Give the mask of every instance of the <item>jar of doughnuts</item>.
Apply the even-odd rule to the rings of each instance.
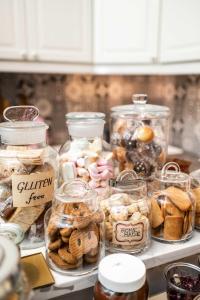
[[[77,179],[83,180],[88,183],[91,188],[96,190],[101,195],[107,191],[109,179],[113,177],[112,153],[110,147],[110,145],[103,141],[103,133],[105,121],[104,122],[105,114],[93,112],[75,112],[66,114],[69,139],[62,147],[60,151],[60,185],[64,182],[69,182],[70,180]]]
[[[50,147],[46,144],[46,133],[48,126],[44,123],[35,121],[39,114],[38,109],[32,106],[17,106],[7,108],[4,112],[4,117],[7,121],[0,124],[0,216],[6,222],[18,224],[26,235],[21,247],[26,248],[34,248],[44,245],[44,226],[43,222],[44,214],[53,199],[54,191],[54,187],[56,184],[56,159],[57,153]]]
[[[190,173],[191,179],[191,189],[192,193],[195,198],[196,202],[195,220],[195,228],[198,230],[200,230],[200,171],[199,169]]]
[[[147,190],[145,181],[137,178],[135,171],[122,171],[113,183],[112,192],[111,196],[106,199],[102,200],[100,204],[105,215],[105,234],[106,248],[111,252],[117,252],[138,253],[147,249],[150,244],[150,223],[149,219],[150,213],[150,206],[147,197]]]
[[[171,162],[173,163],[167,163],[159,173],[156,178],[158,182],[158,190],[152,195],[151,199],[151,218],[152,236],[157,240],[171,243],[183,241],[187,240],[191,238],[193,233],[196,202],[191,192],[190,185],[190,178],[188,174],[181,172],[178,164]]]
[[[96,269],[99,261],[104,255],[104,215],[99,206],[99,202],[96,191],[91,189],[88,184],[83,181],[77,179],[67,183],[65,183],[57,190],[52,208],[48,210],[45,216],[45,228],[46,255],[48,263],[53,270],[70,275],[79,275],[86,274]]]
[[[168,142],[169,120],[170,112],[168,107],[147,104],[147,95],[141,94],[133,95],[133,105],[125,105],[112,107],[111,112],[111,143],[115,161],[115,175],[117,176],[122,170],[133,170],[137,173],[139,177],[151,179],[157,170],[161,168],[165,162],[166,158]]]

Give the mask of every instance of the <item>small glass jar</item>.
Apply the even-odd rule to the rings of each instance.
[[[199,300],[200,298],[200,268],[194,265],[187,263],[179,262],[181,263],[174,263],[166,267],[164,272],[166,280],[167,290],[167,299],[170,300]]]
[[[105,114],[92,112],[76,112],[74,113],[68,113],[66,116],[69,136],[70,140],[63,145],[60,151],[60,184],[75,179],[81,179],[88,183],[91,188],[96,190],[99,194],[103,195],[107,191],[109,179],[113,177],[112,153],[110,147],[110,145],[103,141],[103,133],[105,121],[104,122]]]
[[[46,133],[48,126],[44,123],[39,123],[35,121],[39,114],[37,108],[30,106],[17,106],[7,108],[4,112],[4,118],[9,121],[0,123],[0,212],[0,216],[6,221],[20,225],[26,235],[21,247],[26,248],[34,248],[44,245],[44,229],[43,220],[45,211],[51,204],[54,193],[54,187],[56,184],[56,152],[46,144]]]
[[[167,242],[178,242],[187,240],[191,238],[193,233],[194,225],[195,207],[196,205],[195,200],[192,196],[190,192],[190,179],[189,175],[180,171],[178,164],[174,163],[167,163],[162,170],[158,175],[156,179],[158,182],[158,189],[151,198],[151,216],[152,236],[156,239],[160,241]]]
[[[138,179],[136,173],[132,171],[123,171],[118,176],[112,188],[112,194],[109,198],[102,200],[100,204],[105,214],[105,230],[106,248],[112,252],[121,252],[138,253],[144,251],[149,247],[151,235],[150,234],[150,223],[149,219],[150,213],[150,206],[147,197],[147,190],[145,181]]]
[[[146,104],[147,100],[147,95],[137,94],[133,96],[133,105],[125,105],[112,107],[111,112],[111,143],[114,155],[115,163],[115,175],[117,176],[122,170],[133,170],[141,177],[151,179],[157,170],[161,168],[165,162],[167,153],[170,111],[168,107]]]
[[[94,287],[94,300],[111,300],[109,299],[118,300],[148,300],[148,285],[146,279],[146,271],[144,263],[140,259],[130,255],[126,254],[112,254],[107,256],[100,262],[98,272],[98,280]]]
[[[195,228],[198,230],[200,230],[200,170],[197,170],[190,173],[191,179],[191,190],[194,197],[196,201],[195,219]]]
[[[52,209],[48,210],[45,216],[46,255],[48,263],[53,270],[70,275],[79,275],[86,274],[97,268],[98,263],[103,256],[105,251],[104,240],[104,214],[100,209],[97,194],[94,190],[90,189],[88,185],[84,181],[78,180],[74,180],[69,183],[64,183],[59,189],[56,194]]]
[[[18,249],[13,242],[9,239],[5,237],[1,236],[0,239],[0,300],[28,300],[31,293],[31,289],[28,283],[27,277],[21,268],[20,263],[20,257]]]

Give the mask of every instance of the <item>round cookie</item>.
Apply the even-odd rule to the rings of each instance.
[[[99,258],[98,254],[95,256],[91,256],[87,254],[84,256],[84,258],[85,262],[89,264],[96,263],[98,260],[98,256]]]
[[[62,243],[61,239],[57,239],[56,241],[49,243],[48,248],[49,250],[53,251],[59,249],[61,247]]]
[[[83,252],[83,235],[80,231],[76,230],[74,230],[71,235],[69,239],[69,250],[72,255],[78,259],[82,257],[84,253]]]
[[[48,255],[49,257],[55,265],[56,265],[60,268],[65,270],[78,268],[81,264],[81,261],[79,261],[75,264],[69,264],[63,260],[61,258],[58,254],[53,252],[49,252]]]
[[[60,248],[58,251],[58,255],[62,258],[61,259],[70,264],[76,264],[77,262],[76,256],[75,258],[71,253],[70,253],[66,247],[62,247],[64,248]]]
[[[60,232],[61,236],[68,237],[70,236],[73,230],[71,227],[67,227],[59,230],[61,231]]]
[[[61,236],[62,241],[67,244],[69,243],[69,237]]]

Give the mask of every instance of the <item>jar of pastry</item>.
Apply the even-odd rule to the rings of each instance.
[[[191,190],[194,197],[196,201],[195,219],[195,228],[198,230],[200,230],[200,171],[199,169],[195,171],[194,171],[190,174],[191,178]]]
[[[46,144],[46,133],[48,126],[44,123],[40,123],[36,122],[39,112],[35,107],[29,106],[17,106],[7,108],[4,112],[4,116],[7,122],[0,123],[0,216],[6,221],[17,224],[21,227],[25,234],[25,239],[21,246],[25,248],[32,248],[44,245],[44,229],[43,220],[45,211],[51,204],[53,198],[56,175],[56,152]]]
[[[133,96],[133,105],[125,105],[113,107],[111,110],[111,141],[115,162],[115,175],[124,170],[133,170],[137,173],[139,177],[146,178],[152,178],[156,171],[162,167],[165,162],[166,158],[168,142],[168,138],[169,118],[170,112],[168,107],[146,104],[147,100],[147,95],[137,94]]]
[[[109,255],[102,259],[99,265],[98,272],[98,280],[94,287],[94,300],[111,300],[109,299],[118,300],[148,300],[148,284],[146,280],[146,269],[144,264],[139,258],[126,254],[119,253]]]
[[[169,242],[178,242],[187,240],[192,237],[193,230],[194,226],[195,206],[196,206],[195,199],[192,195],[190,191],[190,179],[189,175],[180,171],[178,164],[174,163],[167,163],[163,168],[156,178],[158,182],[159,189],[152,195],[151,200],[151,216],[152,236],[156,239],[160,241]]]
[[[106,199],[102,200],[100,204],[105,214],[105,230],[106,248],[112,252],[119,252],[138,253],[147,249],[150,244],[150,223],[149,219],[150,211],[150,206],[147,200],[147,193],[146,184],[143,180],[139,179],[134,171],[123,171],[118,176],[112,188],[112,195]]]
[[[60,183],[67,182],[74,179],[80,179],[86,181],[92,189],[94,189],[99,193],[104,194],[107,189],[109,179],[113,177],[112,153],[110,150],[110,146],[102,139],[105,120],[105,115],[102,113],[88,112],[78,113],[80,112],[70,113],[66,114],[68,131],[70,140],[66,142],[60,151]]]
[[[20,257],[18,249],[14,243],[9,239],[5,237],[1,236],[0,239],[0,300],[26,300],[30,299],[31,293],[31,289],[28,283],[27,277],[21,268],[20,263]]]
[[[99,261],[104,255],[104,215],[99,206],[99,202],[95,190],[90,189],[88,185],[83,181],[77,179],[63,184],[56,193],[55,200],[52,209],[48,210],[45,216],[46,240],[46,255],[48,263],[52,269],[69,275],[79,275],[86,274],[96,269]]]

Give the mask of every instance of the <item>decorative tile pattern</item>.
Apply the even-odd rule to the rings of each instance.
[[[170,142],[175,145],[182,147],[186,150],[199,155],[200,143],[200,76],[119,76],[98,76],[86,74],[62,75],[34,74],[14,74],[0,73],[0,113],[6,105],[29,104],[36,105],[40,110],[41,115],[50,126],[50,143],[59,144],[64,142],[66,138],[65,114],[70,111],[101,111],[106,113],[108,118],[109,111],[112,106],[131,103],[131,97],[133,93],[147,93],[149,96],[149,102],[155,104],[166,105],[170,107],[171,111]],[[108,137],[108,124],[105,131]]]

